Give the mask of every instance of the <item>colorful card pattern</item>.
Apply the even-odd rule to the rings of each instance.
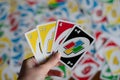
[[[94,38],[88,34],[83,30],[79,27],[81,26],[75,25],[72,29],[70,33],[69,31],[69,33],[65,38],[61,44],[59,50],[62,55],[61,60],[62,62],[70,68],[72,69],[74,67],[84,54],[89,48],[94,41]]]

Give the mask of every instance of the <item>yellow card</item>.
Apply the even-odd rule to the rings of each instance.
[[[40,40],[41,44],[41,48],[44,54],[46,54],[46,56],[49,56],[51,53],[53,42],[55,31],[56,22],[54,21],[55,22],[51,22],[46,24],[38,25],[37,28],[38,33]]]
[[[42,54],[40,45],[40,41],[38,37],[38,33],[36,29],[34,29],[26,33],[25,34],[27,41],[34,55],[38,62],[40,62],[44,60],[45,58],[44,54]]]

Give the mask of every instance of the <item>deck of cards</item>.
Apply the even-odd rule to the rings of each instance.
[[[92,36],[82,29],[80,25],[67,21],[62,20],[58,20],[56,21],[55,21],[39,25],[34,29],[30,31],[25,33],[26,38],[29,45],[35,57],[38,62],[42,62],[48,58],[52,53],[58,51],[61,55],[61,59],[60,61],[65,65],[71,69],[73,69],[78,62],[80,61],[83,56],[88,50],[93,43],[95,39]]]

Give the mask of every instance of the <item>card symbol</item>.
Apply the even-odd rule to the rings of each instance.
[[[117,57],[114,57],[113,62],[116,66],[117,65],[119,64],[118,58],[117,60]]]
[[[79,40],[75,42],[71,42],[64,46],[65,50],[64,53],[68,55],[73,54],[71,53],[75,53],[75,54],[80,51],[84,49],[85,48],[81,45],[85,44],[80,40]]]
[[[60,26],[62,26],[62,23],[60,23]]]
[[[69,61],[66,63],[72,66],[74,64]]]
[[[88,74],[92,69],[92,67],[91,66],[87,66],[87,68],[86,66],[82,72],[84,74]]]
[[[75,32],[77,32],[78,34],[82,31],[76,29],[75,28]]]

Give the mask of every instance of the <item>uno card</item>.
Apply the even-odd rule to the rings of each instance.
[[[40,38],[41,46],[43,53],[47,56],[49,56],[51,53],[53,42],[55,30],[56,22],[55,20],[54,22],[52,22],[45,24],[39,25],[37,26],[38,34]]]
[[[113,75],[117,75],[120,74],[120,46],[116,45],[118,44],[114,42],[115,41],[109,40],[104,46],[104,52],[105,58],[107,62],[110,67],[111,71]]]
[[[67,73],[66,66],[65,65],[61,65],[61,66],[54,67],[53,70],[57,70],[63,72],[64,74],[64,76],[62,77],[52,76],[52,79],[55,80],[67,80]]]
[[[96,60],[100,65],[100,67],[98,68],[102,69],[103,65],[104,61],[105,63],[105,58],[103,52],[104,54],[103,50],[104,52],[104,48],[100,48],[102,49],[98,50],[94,56]]]
[[[75,24],[67,21],[59,20],[57,22],[55,33],[54,42],[53,46],[52,51],[56,52],[57,50],[57,48],[62,41],[71,29],[71,27],[72,29]]]
[[[95,44],[96,50],[100,50],[98,49],[102,48],[102,46],[106,43],[109,38],[109,35],[101,31],[96,31],[95,33],[95,37],[96,39]]]
[[[98,70],[99,64],[93,59],[94,58],[89,55],[87,53],[86,56],[83,57],[83,58],[73,70],[73,77],[77,80],[91,80],[91,79],[95,74]]]
[[[100,76],[101,79],[104,80],[119,80],[119,76],[118,75],[114,75],[112,74],[110,69],[107,63],[108,62],[105,62],[102,69]]]
[[[71,31],[65,38],[62,42],[60,46],[59,50],[62,55],[61,60],[61,62],[64,62],[62,63],[68,66],[68,67],[72,69],[75,65],[82,57],[84,54],[89,48],[94,41],[94,38],[88,34],[83,30],[79,27],[81,26],[75,25]]]
[[[38,33],[36,29],[34,29],[26,33],[25,34],[27,41],[28,42],[31,49],[37,61],[40,62],[44,60],[45,58],[44,54],[42,54],[39,40],[38,35]]]
[[[99,63],[102,69],[103,64],[105,60],[103,53],[104,49],[103,47],[108,40],[109,40],[110,36],[107,34],[99,30],[95,31],[94,33],[96,40],[94,45],[96,53],[95,52],[95,57]]]
[[[72,79],[73,80],[72,75],[72,71],[64,65],[60,65],[62,66],[59,66],[52,69],[60,71],[64,73],[64,76],[63,77],[59,77],[53,76],[52,77],[53,80],[71,80]],[[74,80],[75,80],[75,79],[74,78]]]

